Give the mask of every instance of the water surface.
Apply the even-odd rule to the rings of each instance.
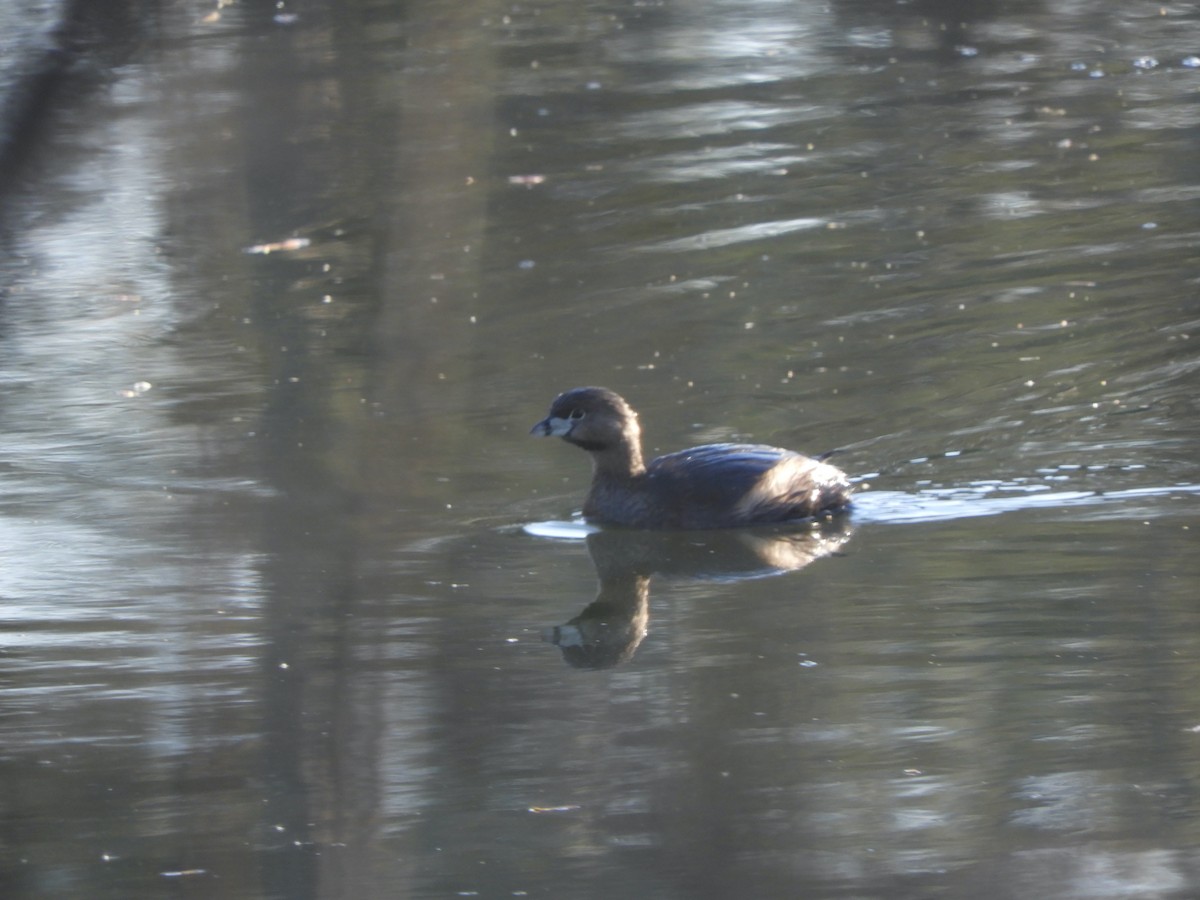
[[[6,173],[0,224],[0,879],[5,898],[500,896],[1186,898],[1200,892],[1200,641],[1197,438],[1200,22],[1186,7],[1055,3],[537,3],[158,6],[82,68],[19,171]],[[591,530],[574,521],[589,473],[577,449],[526,437],[557,391],[593,382],[622,391],[640,411],[650,451],[743,438],[837,456],[861,489],[856,513],[833,527],[794,534],[642,536]]]

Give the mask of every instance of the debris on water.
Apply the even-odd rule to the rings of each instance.
[[[267,255],[277,252],[295,251],[310,246],[312,240],[302,237],[288,238],[282,241],[253,245],[244,249],[244,253],[256,255]]]

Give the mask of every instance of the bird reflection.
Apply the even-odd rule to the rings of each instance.
[[[649,586],[652,575],[731,581],[763,577],[801,569],[815,560],[835,552],[850,539],[851,530],[844,515],[798,530],[771,530],[664,533],[617,529],[594,532],[587,537],[587,547],[598,574],[599,588],[596,599],[565,624],[544,629],[542,639],[559,647],[566,662],[574,668],[601,669],[618,666],[631,659],[647,632],[649,619]]]

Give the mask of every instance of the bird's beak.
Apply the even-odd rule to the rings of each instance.
[[[574,423],[565,418],[550,416],[534,425],[529,434],[539,436],[564,436],[570,433]]]

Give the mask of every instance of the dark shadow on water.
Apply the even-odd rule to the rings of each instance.
[[[9,193],[25,167],[43,148],[47,128],[59,115],[71,116],[84,104],[94,102],[94,92],[108,83],[113,68],[123,65],[154,30],[155,4],[137,4],[129,0],[110,0],[104,4],[82,0],[69,0],[47,4],[44,15],[58,22],[44,36],[44,47],[22,49],[23,60],[8,74],[10,81],[0,93],[0,197]]]
[[[585,669],[604,669],[619,665],[630,660],[648,631],[650,582],[653,575],[723,581],[767,577],[801,569],[819,558],[833,554],[847,542],[852,534],[846,516],[816,524],[801,530],[771,530],[662,533],[619,529],[595,531],[587,536],[587,547],[598,576],[599,588],[596,598],[568,623],[543,630],[543,640],[558,646],[569,666]]]

